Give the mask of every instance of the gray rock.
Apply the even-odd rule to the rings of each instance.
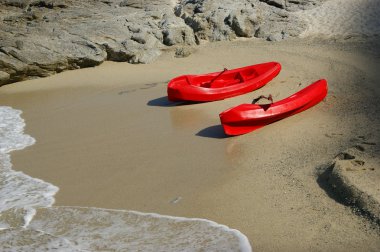
[[[190,47],[178,47],[177,49],[176,47],[175,53],[175,57],[178,58],[182,58],[190,56],[193,52],[193,49]]]
[[[128,60],[128,62],[134,64],[138,63],[142,63],[145,64],[150,63],[157,59],[161,54],[162,53],[160,50],[156,49],[149,49],[151,50],[146,50],[144,51],[140,50],[136,53],[134,53],[132,57]]]
[[[148,1],[128,1],[124,8],[119,7],[120,1],[113,0],[101,1],[92,1],[88,0],[80,1],[22,1],[0,0],[0,8],[7,11],[0,11],[0,71],[7,73],[7,78],[3,73],[1,84],[30,78],[47,76],[57,72],[84,67],[95,66],[106,60],[125,61],[133,63],[148,63],[160,56],[164,38],[163,31],[168,30],[167,40],[172,44],[182,43],[187,44],[195,44],[194,36],[191,29],[182,20],[174,15],[171,1],[156,1],[152,4]],[[165,13],[165,19],[176,18],[175,22],[165,27],[161,27],[162,18]],[[179,36],[183,31],[185,35],[184,40]],[[142,3],[144,8],[136,8],[138,4]],[[145,12],[146,7],[151,9]]]
[[[145,44],[146,42],[146,41],[148,34],[146,33],[136,33],[132,35],[131,38],[133,40],[141,44]]]
[[[8,82],[10,78],[10,74],[6,72],[0,71],[0,85],[2,85],[8,83]]]
[[[259,0],[273,6],[280,8],[282,8],[282,9],[286,7],[286,1],[284,0]]]
[[[122,7],[128,7],[139,8],[143,8],[146,3],[144,2],[146,1],[140,0],[125,0],[121,2],[120,2],[119,6]]]
[[[7,6],[12,6],[16,7],[23,8],[27,7],[29,5],[29,1],[21,0],[2,0],[1,2],[0,0],[0,4]]]
[[[227,0],[183,0],[180,5],[175,7],[175,14],[180,17],[193,29],[194,33],[197,38],[211,41],[230,40],[239,37],[257,37],[267,39],[270,35],[280,33],[287,34],[281,38],[297,36],[303,31],[305,25],[296,16],[291,14],[287,8],[287,1],[276,1],[275,7],[270,1],[248,0],[237,1]],[[317,2],[319,3],[325,0],[316,1],[303,1],[303,5]],[[279,35],[275,37],[279,40]]]
[[[242,37],[252,37],[257,29],[256,25],[258,25],[257,14],[252,11],[254,10],[248,11],[241,10],[240,12],[235,11],[231,13],[230,14],[228,18],[228,23],[237,36]]]
[[[285,1],[275,0],[243,0],[239,1],[227,0],[182,0],[177,4],[171,0],[103,0],[99,1],[87,0],[78,1],[66,0],[0,0],[0,71],[8,75],[2,74],[1,84],[18,81],[25,79],[46,76],[66,70],[84,67],[96,66],[106,60],[123,61],[134,63],[150,63],[161,54],[161,49],[167,46],[176,46],[185,48],[199,44],[201,40],[217,41],[234,39],[238,37],[257,37],[274,41],[297,36],[303,31],[304,26],[291,11],[312,7],[327,0],[303,0]],[[178,56],[188,55],[186,51],[178,51]]]
[[[129,6],[129,2],[128,4],[129,1],[128,0],[124,0],[120,2],[119,6],[121,7],[125,7]]]
[[[296,11],[301,10],[308,9],[312,8],[321,4],[328,0],[294,0],[290,1],[284,0],[260,0],[260,1],[277,8],[285,9],[289,11]]]
[[[279,33],[275,33],[277,34],[272,34],[267,37],[267,40],[270,41],[279,41],[283,39],[283,34]]]
[[[162,30],[163,38],[163,43],[166,45],[170,46],[178,44],[195,45],[195,40],[193,31],[190,27],[186,25],[182,19],[175,16],[169,16],[165,15],[165,19],[161,22],[160,26],[163,31]]]

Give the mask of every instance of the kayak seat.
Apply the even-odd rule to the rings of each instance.
[[[199,86],[201,87],[208,88],[212,87],[211,86],[211,85],[209,81],[201,83],[200,84]]]
[[[209,81],[201,80],[200,81],[199,77],[187,76],[186,75],[187,83],[190,85],[202,87],[210,87],[210,85]],[[202,78],[203,80],[203,77]]]
[[[236,73],[235,75],[230,77],[231,78],[216,80],[208,87],[213,88],[220,88],[234,85],[240,83],[244,82],[244,80],[240,74],[241,73]]]
[[[245,82],[246,81],[246,77],[243,72],[239,72],[238,74],[238,78],[239,78],[241,82]]]
[[[252,69],[248,69],[248,70],[240,72],[241,75],[244,80],[245,81],[246,81],[255,77],[259,75],[257,73],[256,71]]]
[[[205,88],[220,88],[244,82],[245,81],[245,77],[240,73],[242,72],[238,72],[235,74],[223,76],[222,74],[219,79],[215,79],[214,81],[210,80],[204,80],[200,82],[200,80],[195,80],[192,78],[188,78],[188,80],[189,84],[194,85]],[[191,83],[196,83],[198,82],[200,84],[193,84]]]

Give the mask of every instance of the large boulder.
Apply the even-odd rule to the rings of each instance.
[[[305,27],[304,23],[300,20],[288,10],[288,5],[285,1],[275,0],[270,1],[260,0],[244,0],[240,1],[224,0],[182,0],[180,5],[175,8],[175,14],[184,19],[186,24],[192,28],[197,38],[214,41],[229,40],[239,37],[255,37],[272,40],[275,36],[276,40],[299,35]],[[302,1],[304,4],[318,1],[317,0],[311,1]]]
[[[258,14],[252,9],[243,9],[239,11],[234,11],[230,13],[226,21],[231,28],[235,33],[237,36],[242,37],[252,37],[257,29],[259,24]]]
[[[185,25],[182,19],[175,16],[165,16],[165,17],[161,23],[160,26],[162,30],[163,38],[163,43],[166,45],[170,46],[178,44],[195,45],[195,40],[193,31],[189,26]]]
[[[78,1],[70,0],[51,1],[21,0],[0,0],[0,85],[29,78],[46,76],[69,69],[95,66],[106,60],[123,61],[134,63],[149,63],[156,59],[161,53],[161,49],[166,45],[195,45],[193,31],[186,25],[182,19],[175,16],[173,10],[173,2],[169,0],[148,1],[144,0],[130,0],[126,1],[114,0],[95,1],[89,0]]]

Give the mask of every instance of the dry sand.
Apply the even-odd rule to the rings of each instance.
[[[369,36],[380,33],[380,21],[379,14],[380,16],[379,0],[330,0],[315,8],[308,10],[296,13],[300,18],[306,20],[308,27],[301,36],[305,37],[309,36],[328,37],[326,38],[337,37],[345,37],[347,38],[355,36]]]
[[[376,36],[374,41],[355,39],[342,42],[318,42],[311,40],[286,41],[277,44],[258,41],[240,41],[202,45],[189,58],[175,59],[170,51],[156,62],[148,65],[132,65],[124,63],[107,63],[98,67],[67,72],[43,79],[32,80],[1,87],[0,92],[1,105],[7,105],[22,110],[26,125],[26,132],[37,140],[36,144],[24,150],[12,153],[14,169],[23,171],[33,177],[40,178],[59,187],[55,205],[84,206],[133,210],[188,217],[206,218],[239,230],[245,234],[256,251],[378,251],[380,247],[379,231],[370,222],[330,197],[318,184],[317,170],[333,159],[336,154],[365,139],[379,143],[379,84],[380,55]],[[166,85],[168,80],[180,74],[197,74],[248,65],[268,61],[279,61],[284,68],[279,76],[260,90],[224,101],[176,106],[166,100]],[[329,95],[323,102],[307,111],[242,136],[226,138],[219,123],[218,114],[229,107],[248,102],[260,95],[272,94],[275,100],[284,98],[320,78],[326,78],[329,83]]]

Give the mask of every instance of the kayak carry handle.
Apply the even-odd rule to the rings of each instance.
[[[259,100],[264,99],[266,99],[270,101],[271,103],[269,104],[273,104],[273,98],[271,94],[270,94],[267,96],[262,95],[257,98],[253,99],[252,104],[256,104]]]

